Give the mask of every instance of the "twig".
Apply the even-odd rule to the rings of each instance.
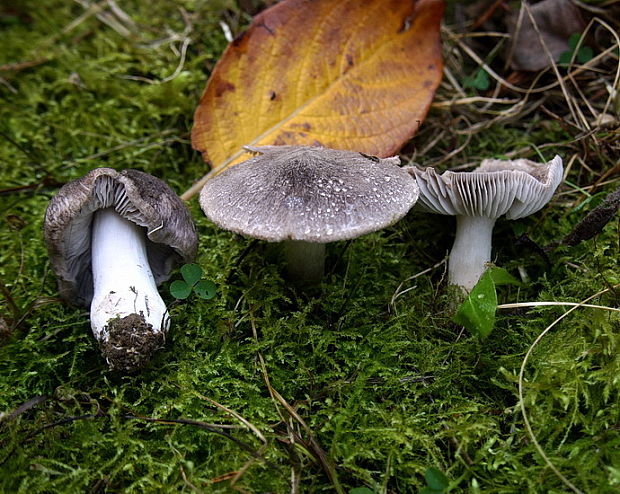
[[[155,423],[166,424],[177,424],[195,426],[224,437],[232,441],[255,458],[260,460],[265,464],[274,469],[280,470],[280,467],[269,461],[257,451],[248,444],[236,438],[229,433],[225,431],[221,424],[211,424],[196,420],[188,419],[162,419],[139,416],[131,414],[125,414],[124,418],[132,419]],[[225,428],[231,428],[229,425]]]
[[[620,207],[620,188],[618,188],[608,195],[603,202],[587,214],[562,241],[562,243],[570,246],[574,246],[583,241],[591,238],[600,233],[607,223],[613,218]]]
[[[50,60],[46,58],[41,58],[36,60],[28,61],[11,63],[3,65],[0,65],[0,71],[11,72],[18,72],[27,68],[33,67],[44,63]]]
[[[505,0],[495,0],[495,2],[484,11],[473,24],[470,29],[475,30],[483,24],[489,19],[490,19],[495,11]]]
[[[6,414],[0,414],[0,423],[4,422],[8,422],[13,420],[23,413],[33,408],[46,401],[50,397],[47,395],[39,395],[27,401],[20,405],[10,413]]]

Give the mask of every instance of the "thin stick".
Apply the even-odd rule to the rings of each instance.
[[[613,311],[620,312],[620,309],[611,307],[597,305],[591,304],[580,303],[564,302],[525,302],[523,303],[515,303],[501,304],[497,306],[497,309],[505,309],[526,307],[549,306],[561,306],[582,307],[586,307],[591,308],[608,310]]]
[[[480,102],[485,103],[512,104],[520,103],[521,100],[517,99],[495,98],[476,96],[470,97],[464,97],[446,101],[436,102],[431,105],[432,108],[450,108],[456,105],[467,105]]]
[[[502,77],[487,64],[468,46],[461,41],[453,32],[446,28],[443,28],[450,38],[456,41],[459,46],[467,55],[479,64],[481,68],[485,70],[488,74],[499,82],[504,86],[516,92],[527,94],[530,93],[543,93],[560,85],[560,81],[556,81],[545,86],[524,88],[512,84]],[[614,51],[617,45],[608,48],[594,57],[586,63],[577,67],[566,75],[560,79],[564,81],[587,70],[591,70],[595,64]]]

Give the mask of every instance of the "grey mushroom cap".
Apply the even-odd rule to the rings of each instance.
[[[529,215],[541,209],[550,200],[563,177],[562,159],[556,155],[551,161],[541,164],[525,159],[511,160],[485,159],[473,172],[453,172],[449,171],[439,174],[432,168],[410,167],[406,169],[415,177],[420,188],[420,197],[416,207],[434,213],[449,215],[478,216],[497,218],[505,214],[508,219],[518,219]]]
[[[403,217],[417,200],[419,192],[416,183],[404,169],[397,166],[400,162],[398,157],[382,159],[356,152],[304,146],[245,147],[257,156],[227,169],[207,182],[200,194],[200,204],[207,217],[220,227],[248,236],[272,242],[292,240],[320,243],[350,239],[382,228],[394,223]]]
[[[90,305],[93,295],[93,278],[91,266],[91,224],[94,212],[100,209],[112,208],[125,219],[145,228],[148,260],[156,283],[159,284],[169,278],[172,268],[179,262],[191,262],[195,256],[197,248],[197,234],[187,207],[169,186],[159,179],[140,171],[129,169],[118,172],[110,168],[97,168],[82,177],[64,185],[50,203],[45,213],[44,234],[52,267],[58,277],[59,291],[62,298],[71,303],[86,306]]]

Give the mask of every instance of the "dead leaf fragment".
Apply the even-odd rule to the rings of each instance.
[[[337,149],[354,150],[382,157],[393,155],[416,132],[427,112],[442,75],[442,64],[439,26],[443,13],[443,0],[341,0],[285,0],[259,14],[248,30],[229,45],[212,73],[195,114],[192,144],[217,171],[243,160],[242,145],[320,145]],[[187,199],[197,192],[205,182],[205,177],[181,197]]]
[[[585,216],[563,240],[562,243],[569,246],[574,246],[585,240],[589,239],[600,233],[608,222],[614,217],[620,207],[620,187],[613,192],[608,194],[604,201]]]
[[[507,16],[506,22],[512,41],[510,45],[511,61],[511,66],[514,70],[537,71],[550,66],[550,61],[543,47],[542,41],[556,61],[563,52],[569,50],[569,39],[572,33],[580,33],[584,30],[585,24],[578,7],[570,0],[544,0],[529,7],[540,33],[538,34],[529,16],[523,7],[518,11]]]

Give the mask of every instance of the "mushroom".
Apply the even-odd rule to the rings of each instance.
[[[248,236],[272,242],[284,242],[289,276],[301,284],[316,284],[323,276],[325,244],[334,241],[350,239],[382,228],[396,222],[408,212],[418,197],[418,187],[405,170],[397,165],[401,162],[397,156],[383,159],[356,152],[304,146],[262,146],[244,148],[257,156],[227,169],[207,182],[200,194],[200,203],[205,215],[220,227]]]
[[[169,315],[165,304],[157,290],[157,285],[168,279],[172,268],[179,262],[192,262],[197,250],[197,235],[187,207],[164,182],[148,174],[130,169],[119,172],[109,168],[97,168],[82,177],[63,186],[49,204],[45,216],[44,233],[52,267],[57,275],[60,295],[67,302],[83,306],[90,306],[91,327],[105,357],[112,368],[128,372],[138,369],[147,363],[154,351],[162,345],[169,325]]]
[[[450,285],[459,286],[467,295],[479,280],[491,258],[491,246],[492,232],[496,219],[505,214],[508,219],[518,219],[529,215],[541,209],[551,198],[562,179],[563,170],[561,157],[555,156],[553,160],[540,164],[524,159],[510,160],[485,159],[478,168],[471,172],[455,172],[447,171],[440,175],[432,168],[408,167],[407,169],[416,179],[420,189],[419,208],[428,212],[456,216],[456,237],[449,257],[448,276]]]

